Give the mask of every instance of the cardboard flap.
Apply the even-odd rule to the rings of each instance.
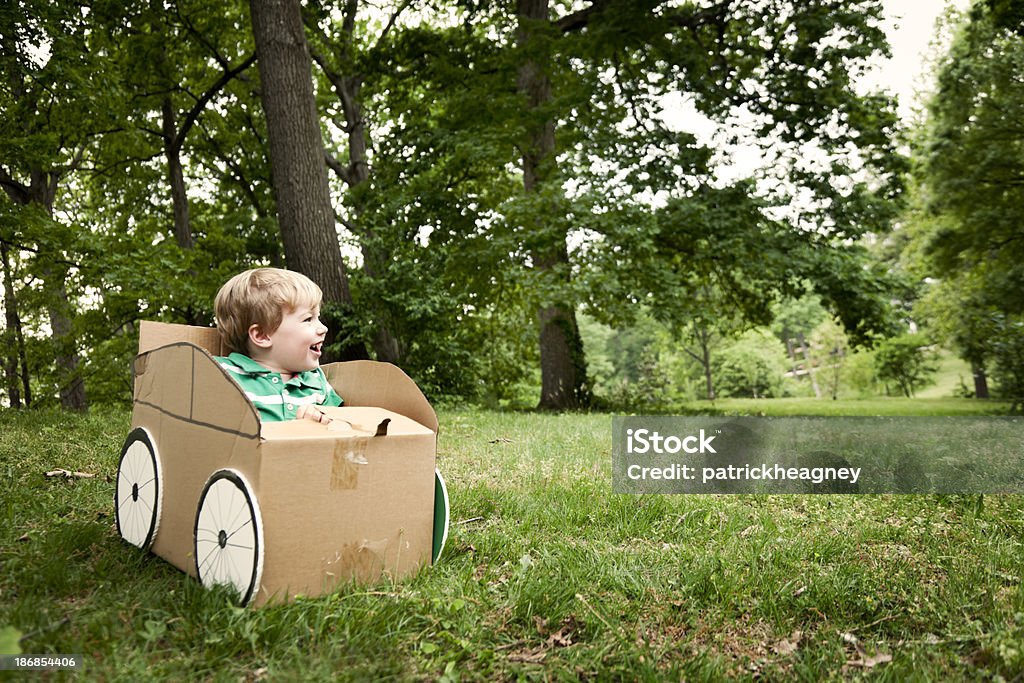
[[[206,350],[188,342],[177,342],[140,354],[135,361],[135,403],[145,405],[177,420],[250,439],[259,437],[260,425],[256,409],[237,384]]]
[[[322,368],[331,384],[344,401],[344,405],[350,407],[379,407],[408,417],[436,433],[438,429],[436,413],[413,380],[395,365],[376,361],[351,361],[324,365]]]
[[[433,430],[410,418],[386,409],[374,407],[344,407],[322,407],[322,411],[333,421],[329,424],[321,424],[316,421],[304,419],[265,423],[261,425],[261,437],[265,440],[294,439],[332,439],[379,438],[432,435]],[[378,433],[381,423],[387,423],[387,431],[383,434]]]
[[[221,341],[220,334],[216,328],[200,327],[177,324],[173,324],[150,321],[141,321],[139,339],[139,354],[158,348],[180,342],[188,342],[204,350],[212,356],[224,356],[228,354]]]

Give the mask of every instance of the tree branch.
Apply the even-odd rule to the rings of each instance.
[[[25,185],[13,179],[5,168],[0,165],[0,184],[13,202],[19,205],[24,205],[29,203],[29,188]]]
[[[198,117],[212,98],[226,85],[239,74],[245,70],[255,62],[256,56],[255,52],[236,67],[225,71],[217,81],[208,89],[201,96],[187,114],[171,146],[176,152],[180,150],[188,133],[195,123]]]
[[[12,248],[22,251],[27,251],[38,255],[42,253],[40,249],[17,243],[1,238],[0,237],[0,242]],[[78,263],[64,259],[50,259],[53,263],[70,266],[81,270],[82,266]]]
[[[355,181],[351,168],[343,165],[341,162],[325,150],[325,161],[327,166],[331,170],[348,186],[352,186]]]
[[[405,0],[395,11],[390,17],[388,22],[382,30],[373,47],[372,52],[376,52],[381,46],[387,35],[396,23],[399,15],[412,5],[412,0]]]
[[[589,25],[591,19],[595,14],[599,13],[611,5],[613,0],[595,0],[591,5],[587,7],[572,13],[556,21],[555,26],[563,33],[568,33],[580,31]]]

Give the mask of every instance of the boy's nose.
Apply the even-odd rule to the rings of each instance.
[[[329,330],[328,329],[322,322],[318,320],[317,323],[317,327],[319,335],[320,334],[325,334]]]

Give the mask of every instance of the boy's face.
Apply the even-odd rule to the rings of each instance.
[[[281,323],[275,332],[266,336],[258,343],[251,338],[252,358],[272,371],[289,374],[312,370],[318,367],[327,328],[318,319],[319,307],[307,307],[293,310],[285,310]]]

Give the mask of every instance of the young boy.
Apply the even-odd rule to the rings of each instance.
[[[216,296],[214,305],[217,324],[222,339],[231,352],[229,356],[216,359],[238,383],[257,408],[262,421],[279,421],[304,418],[326,423],[331,422],[317,406],[340,406],[342,400],[328,382],[318,363],[327,329],[318,319],[322,293],[318,286],[302,274],[274,268],[256,268],[236,275],[223,285]]]

